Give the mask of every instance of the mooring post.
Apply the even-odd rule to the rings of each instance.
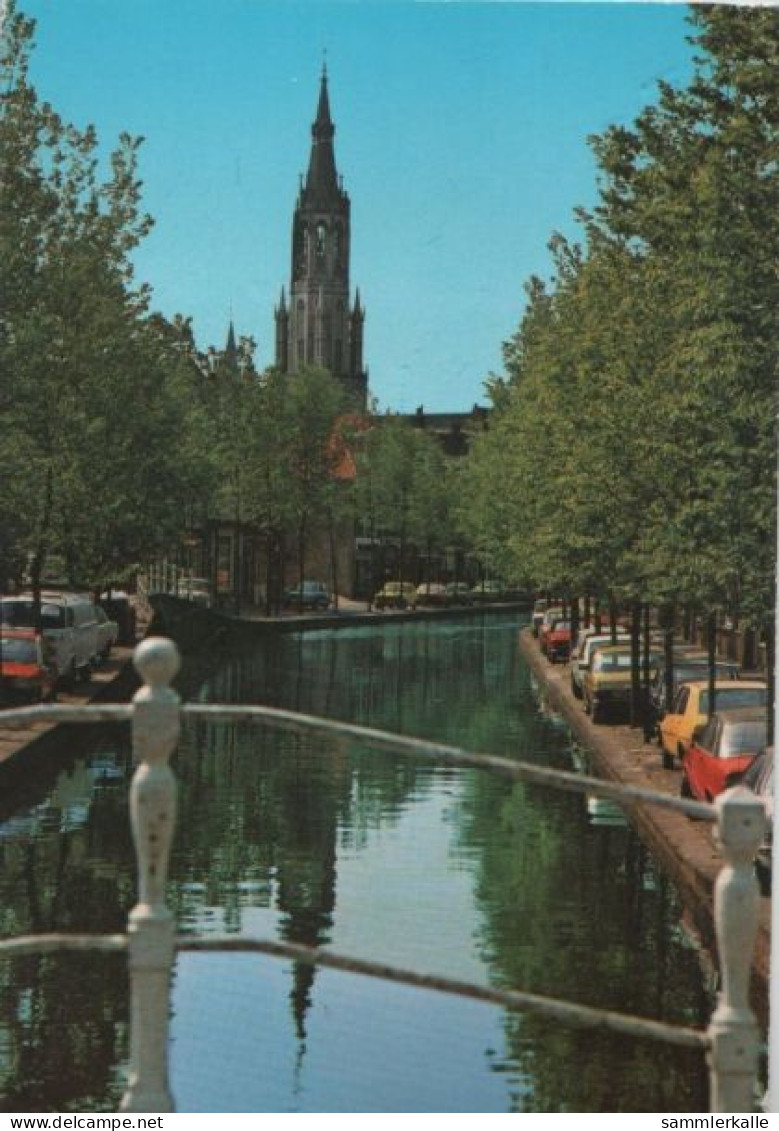
[[[755,1108],[759,1037],[757,1024],[749,1004],[749,977],[759,917],[759,891],[754,872],[754,858],[763,838],[765,816],[762,802],[747,788],[735,787],[716,798],[718,840],[724,857],[724,865],[716,880],[714,896],[715,925],[721,977],[721,988],[709,1028],[711,1044],[709,1055],[710,1079],[710,1111],[717,1113],[751,1113]]]
[[[138,864],[138,901],[129,916],[129,957],[131,989],[130,1083],[121,1103],[121,1110],[131,1112],[172,1112],[173,1102],[168,1080],[169,989],[174,953],[174,921],[164,899],[169,857],[175,822],[176,781],[167,761],[177,745],[180,729],[180,699],[170,685],[181,664],[175,644],[164,638],[151,638],[139,644],[133,659],[144,685],[133,698],[133,757],[137,766],[130,791],[130,817]]]

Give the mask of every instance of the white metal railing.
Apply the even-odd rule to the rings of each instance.
[[[138,864],[138,901],[130,913],[127,935],[42,934],[0,940],[0,957],[62,950],[128,951],[131,992],[130,1077],[121,1108],[129,1113],[174,1111],[167,1066],[170,979],[177,950],[252,951],[487,1001],[511,1009],[539,1013],[566,1024],[610,1031],[705,1050],[710,1070],[710,1108],[717,1113],[750,1112],[755,1105],[759,1031],[748,1001],[749,973],[758,924],[759,895],[752,864],[764,834],[763,802],[739,786],[718,797],[713,806],[648,790],[397,735],[357,725],[265,707],[183,704],[170,685],[181,664],[174,643],[157,636],[140,643],[133,658],[144,684],[129,704],[114,706],[45,705],[2,712],[2,723],[13,726],[34,720],[57,722],[131,721],[135,769],[130,792],[130,817]],[[707,1030],[698,1030],[580,1005],[531,993],[481,986],[293,944],[251,938],[176,936],[174,920],[165,900],[169,856],[175,827],[176,781],[168,763],[178,741],[182,716],[258,724],[329,737],[452,766],[478,768],[507,777],[607,798],[629,804],[652,804],[715,822],[724,861],[714,889],[714,917],[722,986]]]

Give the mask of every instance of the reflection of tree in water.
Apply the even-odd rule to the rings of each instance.
[[[248,912],[264,910],[283,938],[316,946],[330,941],[336,902],[338,853],[364,844],[371,830],[392,825],[448,771],[407,759],[251,726],[199,721],[186,724],[174,766],[180,785],[178,827],[172,856],[169,895],[181,931],[241,932]],[[481,947],[498,982],[655,1015],[697,1021],[703,1005],[690,991],[692,955],[667,940],[676,905],[659,880],[652,891],[644,855],[624,830],[591,830],[581,801],[468,774],[455,847],[476,871],[483,922]],[[221,655],[216,668],[185,669],[180,684],[184,700],[263,702],[566,766],[566,742],[538,716],[516,648],[514,628],[492,631],[482,633],[456,624],[389,626],[381,632],[327,633],[278,639]],[[0,963],[0,1079],[17,1110],[34,1109],[34,1092],[54,1109],[116,1106],[118,1068],[126,1054],[126,985],[122,958],[66,956]],[[0,840],[0,928],[4,934],[53,929],[121,930],[135,894],[135,867],[127,820],[126,779],[99,785],[78,762],[66,779],[53,777],[34,819],[15,839]],[[507,1070],[526,1074],[535,1110],[628,1104],[626,1080],[645,1104],[703,1105],[687,1055],[555,1028],[533,1018],[506,1018]],[[300,966],[291,973],[290,1008],[302,1052],[315,982],[314,970]],[[120,766],[128,764],[128,735],[123,730],[111,747]]]
[[[636,835],[627,828],[592,828],[582,798],[533,787],[507,784],[472,775],[459,824],[462,838],[479,859],[478,895],[484,916],[480,942],[497,984],[683,1024],[705,1025],[712,1004],[705,991],[694,952],[673,937],[681,908],[666,879],[656,875]],[[577,1030],[536,1017],[506,1014],[507,1059],[520,1067],[527,1090],[515,1097],[516,1107],[534,1111],[706,1111],[706,1079],[702,1055],[660,1044]]]

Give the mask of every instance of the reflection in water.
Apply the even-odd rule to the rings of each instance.
[[[269,935],[442,974],[519,988],[690,1024],[702,1024],[711,1005],[694,950],[680,930],[679,900],[616,808],[590,799],[319,739],[202,720],[187,725],[174,765],[180,782],[179,820],[168,895],[182,932]],[[647,1043],[569,1030],[532,1017],[293,964],[229,955],[188,955],[177,962],[173,996],[173,1083],[178,1106],[189,1111],[701,1111],[707,1106],[701,1058]],[[517,645],[517,620],[488,614],[482,618],[291,636],[213,657],[206,668],[191,663],[180,681],[185,698],[267,704],[319,713],[568,769],[587,764],[565,727],[539,704]],[[134,897],[134,866],[126,819],[127,734],[101,733],[68,770],[37,786],[0,824],[0,925],[3,934],[52,929],[120,930]],[[6,1110],[115,1108],[127,1051],[126,981],[120,959],[65,957],[6,961],[0,965],[0,1079]]]

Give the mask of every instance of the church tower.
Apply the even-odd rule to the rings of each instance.
[[[330,112],[326,69],[323,67],[316,118],[312,126],[312,144],[307,176],[302,178],[292,224],[291,284],[288,299],[284,288],[276,311],[276,366],[284,373],[295,375],[307,366],[324,367],[344,385],[358,411],[367,407],[367,372],[363,366],[363,324],[365,315],[358,292],[352,305],[349,294],[350,224],[350,202],[336,168],[333,140],[335,131]]]

